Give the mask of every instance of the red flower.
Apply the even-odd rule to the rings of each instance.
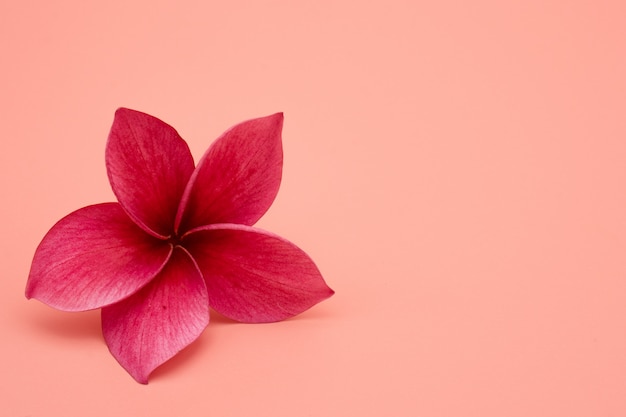
[[[102,324],[105,341],[117,361],[140,383],[147,383],[151,372],[197,338],[209,323],[209,307],[234,320],[253,323],[280,321],[300,313],[333,294],[313,262],[303,251],[285,239],[251,226],[266,212],[278,192],[282,173],[282,114],[246,121],[231,128],[213,143],[196,167],[186,143],[171,126],[147,114],[127,109],[118,109],[106,146],[106,164],[109,180],[119,203],[104,203],[82,208],[61,219],[46,235],[36,250],[26,288],[26,298],[35,298],[59,310],[76,311],[102,308]]]

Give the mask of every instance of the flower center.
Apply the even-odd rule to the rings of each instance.
[[[166,241],[174,246],[181,246],[182,242],[182,241],[181,237],[177,234],[172,234],[174,235],[169,236]]]

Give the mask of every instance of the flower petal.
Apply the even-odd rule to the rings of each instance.
[[[176,219],[176,230],[181,230],[181,234],[193,228],[215,223],[232,223],[252,225],[265,213],[272,203],[278,191],[282,173],[282,150],[281,133],[283,121],[282,112],[273,115],[244,122],[231,128],[213,143],[200,161],[187,186]]]
[[[207,284],[211,307],[227,317],[243,322],[273,322],[289,318],[306,310],[335,293],[325,283],[318,269],[310,258],[300,249],[283,238],[250,226],[227,224],[219,224],[200,228],[188,234],[184,239],[183,243],[193,256],[201,270]]]
[[[169,262],[157,277],[149,284],[137,293],[126,299],[102,309],[102,318],[103,334],[110,351],[117,360],[139,383],[147,384],[150,373],[196,339],[209,323],[209,311],[206,285],[197,266],[186,251],[177,246]]]
[[[128,217],[118,203],[105,203],[82,208],[68,215],[55,224],[42,240],[35,253],[26,289],[26,298],[35,298],[57,309],[69,311],[76,311],[92,309],[116,302],[130,295],[146,284],[161,270],[171,253],[171,245],[147,235]]]
[[[113,190],[119,202],[135,222],[148,232],[156,236],[166,237],[171,236],[178,206],[186,185],[194,169],[193,159],[186,143],[171,126],[152,116],[137,111],[121,108],[116,111],[106,148],[106,165],[109,179]]]

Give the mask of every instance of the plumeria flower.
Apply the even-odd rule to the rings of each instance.
[[[280,321],[301,313],[333,294],[313,262],[301,249],[283,238],[253,226],[271,205],[278,191],[282,173],[282,113],[243,122],[227,131],[212,144],[196,166],[186,143],[171,126],[156,118],[140,112],[122,108],[117,110],[106,147],[106,166],[109,180],[118,202],[87,206],[68,215],[53,226],[36,250],[26,288],[26,298],[35,298],[59,310],[80,311],[101,308],[103,336],[113,356],[140,383],[146,383],[152,371],[198,338],[209,322],[209,307],[236,321],[252,323]]]

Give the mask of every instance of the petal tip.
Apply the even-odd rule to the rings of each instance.
[[[118,108],[117,108],[114,115],[115,117],[120,116],[122,116],[133,113],[139,113],[138,111],[134,110],[124,107],[120,107]]]
[[[129,371],[129,374],[139,383],[143,385],[148,385],[149,381],[149,377],[152,372],[152,370],[146,373],[138,373],[136,374]]]
[[[282,128],[284,120],[284,116],[283,112],[276,112],[276,113],[254,119],[249,119],[250,123],[255,121],[265,125],[265,129],[271,129],[268,131],[272,131],[272,130],[280,132]]]
[[[284,120],[284,116],[283,112],[278,112],[266,117],[269,119],[279,126],[278,127],[282,129],[282,127]]]
[[[32,288],[31,281],[32,280],[28,279],[26,285],[24,293],[26,299],[31,299],[32,297]]]
[[[327,285],[328,284],[323,283],[323,287],[318,289],[317,296],[317,300],[310,306],[312,307],[317,304],[330,298],[335,294],[335,291]]]

